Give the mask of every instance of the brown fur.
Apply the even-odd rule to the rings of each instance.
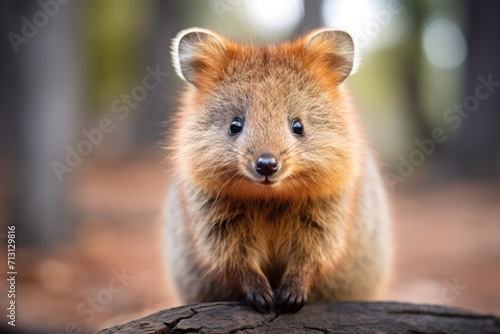
[[[183,300],[189,302],[247,299],[252,306],[263,313],[275,307],[282,312],[299,310],[307,298],[315,300],[373,299],[387,272],[390,255],[389,228],[385,196],[377,169],[363,136],[344,81],[351,71],[353,58],[352,40],[347,34],[325,30],[316,31],[292,43],[259,47],[251,45],[237,45],[209,31],[194,29],[180,34],[174,45],[174,57],[179,74],[190,83],[183,95],[181,111],[176,116],[171,157],[175,176],[170,187],[166,210],[169,265]],[[276,183],[264,185],[254,169],[255,160],[263,152],[271,152],[278,159],[279,171],[267,178]],[[236,136],[229,136],[228,129],[235,116],[244,118],[244,130]],[[304,124],[305,134],[302,138],[291,133],[290,122],[297,118]]]

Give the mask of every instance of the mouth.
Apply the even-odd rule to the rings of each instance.
[[[249,181],[255,185],[259,187],[271,187],[276,185],[280,183],[280,180],[278,179],[269,178],[268,176],[262,176],[262,178],[258,178],[252,175],[253,176],[247,176],[247,181]]]
[[[251,170],[244,170],[244,175],[246,179],[255,185],[261,187],[274,187],[280,184],[283,179],[283,175],[279,173],[278,173],[271,175],[261,175],[256,173]]]
[[[268,180],[270,179],[266,176],[264,180],[259,182],[264,185],[271,185],[275,183],[276,183],[276,181],[270,180]]]

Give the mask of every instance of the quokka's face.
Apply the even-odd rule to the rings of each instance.
[[[320,195],[334,191],[351,173],[355,136],[350,127],[348,114],[352,112],[346,97],[340,85],[352,69],[352,58],[349,66],[344,64],[350,60],[335,48],[352,46],[351,38],[346,34],[327,30],[318,32],[293,44],[262,48],[235,45],[204,29],[181,33],[174,46],[174,59],[178,60],[177,67],[179,75],[192,84],[185,95],[176,136],[178,166],[181,172],[186,173],[199,186],[211,192],[253,197],[299,197],[303,195]],[[331,57],[327,57],[320,52],[328,52]]]

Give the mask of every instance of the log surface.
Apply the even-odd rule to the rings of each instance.
[[[450,333],[459,334],[500,333],[500,318],[490,315],[479,314],[453,308],[436,306],[387,302],[325,302],[306,305],[297,314],[284,314],[278,316],[274,313],[263,315],[251,310],[246,304],[233,302],[221,302],[190,305],[161,311],[137,320],[100,331],[98,334],[125,333],[172,334],[185,333],[284,333],[288,334],[303,333],[406,333],[413,334],[424,333],[441,334]]]

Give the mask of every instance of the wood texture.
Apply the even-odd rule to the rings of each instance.
[[[242,303],[220,303],[198,304],[160,311],[147,317],[101,331],[97,334],[125,333],[173,334],[184,333],[285,333],[289,334],[302,333],[409,333],[413,334],[422,333],[444,334],[449,333],[459,334],[490,333],[500,333],[500,318],[490,315],[477,314],[463,310],[446,307],[399,303],[375,302],[327,302],[307,305],[296,314],[277,315],[273,313],[265,315],[258,314]]]

